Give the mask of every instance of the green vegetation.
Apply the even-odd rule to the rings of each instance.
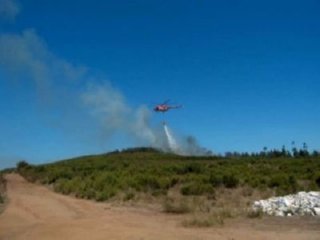
[[[5,202],[5,196],[6,182],[4,178],[2,173],[0,171],[0,212],[2,211],[2,207],[1,204],[2,206]]]
[[[215,199],[215,189],[220,188],[229,188],[248,187],[261,190],[271,189],[278,194],[286,194],[302,190],[319,190],[320,186],[320,160],[319,156],[291,157],[244,156],[240,157],[185,157],[161,152],[147,148],[131,149],[120,152],[118,151],[106,154],[93,156],[86,156],[44,165],[34,166],[24,162],[17,163],[17,171],[29,181],[52,185],[54,190],[65,194],[71,194],[77,197],[102,201],[118,196],[122,193],[122,200],[132,200],[137,193],[146,193],[152,196],[166,196],[169,190],[173,188],[178,188],[182,196],[205,196],[209,199]]]

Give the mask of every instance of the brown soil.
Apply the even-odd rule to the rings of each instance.
[[[53,239],[64,240],[97,240],[101,239],[124,240],[154,240],[167,239],[201,240],[208,239],[213,240],[217,239],[232,240],[278,240],[283,239],[298,240],[320,240],[320,218],[278,218],[248,219],[233,219],[229,221],[222,227],[198,228],[184,228],[181,223],[186,217],[177,215],[171,215],[151,210],[123,207],[116,207],[103,203],[97,203],[90,201],[77,199],[57,194],[42,186],[26,182],[23,178],[16,174],[6,174],[7,184],[7,193],[9,201],[5,210],[0,216],[0,240],[30,240],[44,239],[49,240]]]

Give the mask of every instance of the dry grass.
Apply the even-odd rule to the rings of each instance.
[[[260,210],[257,211],[250,209],[247,211],[247,217],[250,218],[257,218],[261,219],[263,217],[264,213]]]
[[[181,196],[177,188],[175,191],[170,191],[163,205],[163,211],[167,213],[180,213],[187,214],[187,218],[182,221],[182,225],[186,227],[205,227],[220,226],[224,225],[227,219],[238,218],[262,218],[263,214],[260,212],[252,211],[251,208],[253,201],[271,196],[275,193],[271,191],[261,191],[248,187],[239,187],[234,189],[220,188],[216,188],[216,198],[212,199],[202,196]]]
[[[164,200],[163,207],[163,211],[166,213],[182,214],[189,213],[193,211],[194,211],[193,207],[186,199],[186,198],[173,199],[171,198],[167,198]]]
[[[213,210],[210,214],[198,213],[194,214],[191,218],[185,219],[182,223],[183,226],[188,227],[207,227],[218,226],[222,226],[225,224],[225,220],[228,219],[233,218],[236,216],[232,209],[213,209]]]

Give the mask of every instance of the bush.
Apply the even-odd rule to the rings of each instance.
[[[239,179],[233,175],[224,175],[222,179],[223,183],[226,188],[233,188],[237,187],[239,183]]]
[[[277,174],[279,175],[272,176],[269,181],[268,186],[268,187],[273,188],[282,186],[287,185],[288,179],[287,181],[287,176],[283,174]]]
[[[100,191],[104,189],[105,189],[106,186],[112,186],[116,187],[118,183],[118,179],[116,175],[112,173],[108,172],[102,172],[96,176],[93,182],[93,186],[95,190]]]
[[[172,199],[166,198],[163,204],[163,211],[167,213],[181,214],[188,213],[192,211],[190,207],[185,199],[180,199],[180,201],[176,201]]]
[[[104,201],[109,199],[113,197],[116,193],[115,189],[114,189],[111,187],[106,187],[101,191],[97,191],[95,196],[95,200],[100,201]]]
[[[299,187],[295,176],[289,175],[291,176],[287,176],[286,174],[279,174],[270,178],[268,183],[268,187],[271,188],[275,188],[276,190],[277,195],[283,195],[291,193],[296,192]]]
[[[209,183],[214,187],[218,187],[222,185],[223,183],[222,176],[220,175],[216,175],[212,173],[209,178]]]
[[[199,174],[205,171],[204,170],[204,169],[202,164],[194,162],[190,163],[188,163],[183,165],[179,168],[176,169],[177,174],[182,174],[195,173]]]
[[[17,164],[17,169],[18,171],[22,169],[30,167],[30,165],[25,161],[19,161]]]
[[[250,218],[262,218],[264,214],[262,210],[248,210],[247,213],[247,217]]]
[[[297,177],[295,177],[291,175],[290,175],[288,179],[288,183],[290,191],[292,192],[296,192],[297,188],[298,188],[298,184],[296,178]]]
[[[181,193],[184,195],[201,195],[205,194],[206,195],[211,195],[211,197],[214,193],[214,188],[209,184],[207,184],[199,182],[192,182],[185,184],[181,189]]]
[[[320,157],[298,158],[280,157],[276,159],[258,156],[254,157],[220,158],[200,157],[186,157],[140,149],[142,151],[119,151],[109,154],[82,157],[39,166],[31,165],[24,161],[17,164],[18,172],[29,181],[36,181],[45,184],[52,184],[55,190],[67,194],[73,194],[78,197],[104,201],[121,192],[124,200],[133,198],[136,193],[143,192],[153,196],[164,195],[171,189],[175,192],[176,188],[180,187],[180,194],[188,196],[197,196],[202,195],[211,201],[215,199],[215,187],[235,188],[241,185],[260,189],[262,192],[274,187],[277,193],[308,189],[315,190],[320,189],[320,161]],[[134,192],[126,194],[129,188]]]
[[[4,194],[6,187],[6,181],[2,174],[0,172],[0,204],[3,204],[5,200],[5,198],[3,194]]]
[[[135,198],[135,194],[132,190],[128,190],[130,191],[125,192],[125,194],[123,198],[124,201],[128,201],[134,199]]]
[[[141,190],[145,192],[158,190],[164,188],[168,188],[169,184],[169,182],[165,182],[165,180],[161,181],[162,180],[158,177],[149,175],[138,175],[134,180],[133,178],[133,182],[130,183],[131,187],[135,188],[137,191],[141,191]]]
[[[316,185],[320,188],[320,171],[315,177],[315,181]]]

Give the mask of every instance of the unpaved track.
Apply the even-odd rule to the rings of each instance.
[[[223,227],[203,228],[185,228],[181,226],[181,217],[157,212],[130,208],[117,208],[89,201],[76,199],[54,193],[44,187],[26,182],[23,178],[16,174],[5,175],[8,182],[7,187],[9,202],[4,213],[0,215],[0,240],[50,240],[54,239],[63,240],[104,240],[108,239],[113,240],[171,240],[175,239],[192,240],[216,239],[233,240],[275,240],[279,239],[302,240],[320,240],[320,233],[317,228],[299,227],[299,225],[279,227],[273,224],[264,228],[264,227],[250,223],[231,223]]]

